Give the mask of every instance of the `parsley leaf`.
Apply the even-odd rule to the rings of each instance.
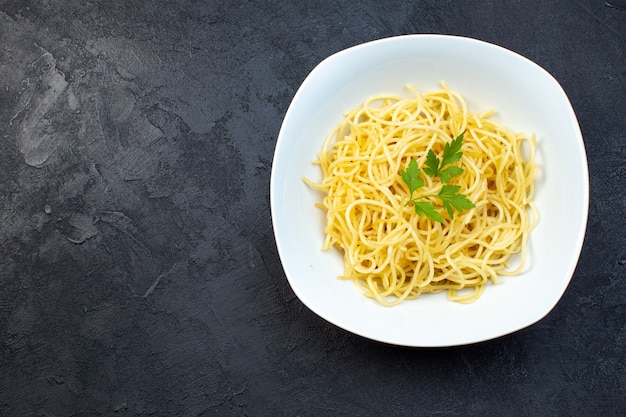
[[[411,160],[406,170],[401,172],[402,178],[409,188],[410,194],[412,196],[413,192],[424,185],[424,180],[420,176],[420,170],[415,160]]]
[[[426,166],[423,170],[426,174],[433,178],[438,175],[443,183],[449,183],[452,177],[460,175],[463,171],[463,168],[454,166],[444,167],[449,164],[459,161],[463,155],[461,149],[464,136],[464,131],[457,138],[445,144],[442,158],[440,160],[431,148],[426,155]]]
[[[435,205],[428,201],[413,201],[415,212],[419,215],[425,214],[429,218],[438,222],[443,223],[443,219],[441,215],[437,211]]]
[[[424,172],[431,177],[435,177],[439,172],[440,163],[439,159],[434,152],[430,149],[427,154],[426,161],[426,168],[424,168]]]
[[[469,209],[476,207],[465,195],[459,193],[460,186],[456,185],[443,185],[437,196],[442,202],[443,206],[452,220],[454,217],[454,213],[453,208],[460,212]]]
[[[464,131],[458,137],[450,142],[445,144],[441,167],[454,162],[460,160],[463,155],[461,151],[462,143],[464,136]]]
[[[457,176],[464,172],[463,168],[455,166],[450,166],[438,172],[442,182],[447,184],[451,181],[451,177]]]
[[[445,144],[441,161],[431,149],[427,154],[425,166],[423,172],[433,178],[437,176],[441,179],[442,185],[438,194],[413,197],[415,191],[424,186],[425,182],[421,175],[421,171],[416,160],[412,159],[405,170],[400,171],[402,179],[409,189],[409,199],[405,205],[412,204],[417,215],[423,215],[432,220],[443,223],[444,219],[430,199],[438,198],[451,219],[453,219],[455,210],[459,212],[476,207],[466,195],[459,193],[461,187],[457,185],[449,185],[451,178],[459,175],[465,170],[457,166],[444,166],[451,163],[459,161],[463,154],[461,150],[464,133],[461,133],[457,138]]]

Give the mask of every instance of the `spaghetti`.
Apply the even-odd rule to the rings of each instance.
[[[347,113],[344,119],[327,137],[317,161],[324,176],[319,184],[304,178],[306,183],[324,193],[323,202],[317,206],[326,211],[324,251],[334,247],[343,252],[345,271],[339,278],[352,280],[363,294],[389,306],[430,293],[446,291],[450,300],[465,303],[477,301],[489,281],[497,283],[499,275],[516,275],[524,269],[528,236],[537,221],[537,211],[532,201],[536,168],[534,160],[535,138],[521,133],[514,133],[489,118],[493,113],[474,114],[469,112],[463,98],[442,84],[442,90],[423,94],[408,86],[414,97],[378,96],[370,98],[360,107]],[[429,150],[440,153],[445,143],[465,131],[461,159],[458,163],[464,171],[451,182],[459,186],[476,207],[449,218],[442,207],[437,208],[444,219],[443,223],[418,215],[407,202],[411,197],[399,174],[413,158],[422,166]],[[441,184],[427,177],[424,187],[425,194],[436,194]]]

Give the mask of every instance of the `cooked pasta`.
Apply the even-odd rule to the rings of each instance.
[[[322,172],[322,181],[317,183],[304,179],[307,184],[323,192],[323,200],[318,206],[326,211],[325,241],[322,250],[336,248],[342,252],[345,266],[341,279],[351,279],[363,294],[389,306],[430,293],[446,291],[448,299],[464,303],[473,302],[479,298],[488,282],[498,283],[498,276],[519,274],[524,267],[528,237],[537,220],[537,212],[532,200],[536,173],[534,136],[513,132],[490,119],[492,110],[481,114],[470,113],[463,98],[443,84],[441,90],[422,94],[410,86],[411,98],[384,95],[370,98],[360,107],[347,113],[344,119],[327,137],[317,160]],[[440,154],[445,144],[464,132],[462,149],[463,156],[457,163],[464,171],[450,182],[459,186],[475,207],[450,217],[441,206],[436,207],[445,221],[439,222],[418,214],[407,201],[412,197],[400,174],[413,158],[423,167],[429,149]],[[426,176],[423,192],[428,195],[436,194],[442,184]]]

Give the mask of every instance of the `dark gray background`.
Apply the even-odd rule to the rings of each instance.
[[[626,10],[625,1],[458,1],[446,0],[365,2],[209,1],[0,1],[0,416],[133,416],[138,415],[231,416],[402,416],[618,416],[626,409]],[[490,342],[448,349],[409,349],[380,344],[346,333],[314,315],[295,297],[284,276],[274,242],[269,207],[269,180],[276,137],[291,98],[310,70],[329,54],[365,41],[407,33],[439,33],[464,35],[496,43],[530,58],[554,75],[568,94],[579,119],[588,153],[591,189],[590,215],[583,253],[569,289],[554,310],[535,326]]]

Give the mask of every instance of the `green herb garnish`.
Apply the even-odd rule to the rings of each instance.
[[[463,171],[463,168],[456,166],[450,166],[446,167],[448,164],[459,161],[463,155],[461,151],[462,143],[464,136],[464,131],[455,139],[450,142],[445,144],[442,159],[440,160],[431,149],[427,153],[425,173],[431,177],[439,176],[442,182],[446,184],[450,182],[452,177],[460,175]]]
[[[406,205],[412,204],[417,215],[425,215],[430,219],[439,222],[444,221],[437,208],[430,200],[435,197],[440,200],[443,207],[447,212],[450,218],[454,219],[454,210],[461,212],[476,206],[463,194],[459,193],[461,187],[457,185],[448,185],[452,178],[461,174],[464,170],[460,166],[448,165],[460,160],[463,155],[461,150],[464,133],[461,133],[457,138],[445,144],[443,154],[441,159],[431,150],[427,153],[426,166],[422,171],[432,178],[439,176],[442,186],[439,193],[431,195],[420,195],[413,197],[415,191],[424,186],[424,180],[420,174],[421,170],[413,158],[406,169],[401,172],[401,177],[409,189],[410,198]]]

